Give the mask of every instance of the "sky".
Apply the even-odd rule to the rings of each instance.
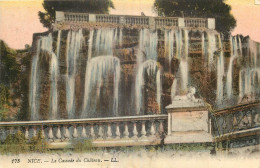
[[[35,33],[47,31],[47,29],[43,27],[38,18],[38,11],[44,11],[42,4],[43,0],[0,0],[0,39],[5,41],[11,48],[20,49],[24,48],[25,44],[31,45],[33,33]],[[255,2],[260,0],[226,0],[226,3],[230,5],[232,8],[231,12],[234,16],[237,21],[237,27],[232,31],[232,35],[241,34],[245,36],[248,35],[254,40],[260,42],[260,5],[256,5]],[[153,6],[154,0],[112,0],[116,9],[109,10],[111,14],[139,15],[143,12],[148,16],[156,16],[156,14],[153,10]]]

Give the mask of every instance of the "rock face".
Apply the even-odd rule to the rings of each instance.
[[[107,27],[88,25],[81,27],[72,24],[70,27],[58,26],[58,31],[49,32],[34,35],[33,50],[33,59],[31,67],[31,80],[29,91],[29,100],[28,104],[31,120],[48,119],[63,119],[68,118],[121,116],[155,114],[165,113],[165,107],[173,102],[177,106],[175,101],[179,100],[179,108],[184,101],[195,107],[199,104],[194,97],[194,90],[190,89],[190,94],[185,97],[178,96],[172,101],[173,94],[182,95],[187,92],[189,87],[195,87],[198,91],[195,95],[202,97],[215,108],[227,105],[232,105],[229,100],[232,99],[234,105],[239,98],[247,94],[254,94],[257,100],[259,96],[259,60],[259,45],[248,38],[237,36],[230,39],[221,39],[217,32],[210,30],[173,28],[169,29],[158,29],[152,30],[140,27],[117,27],[112,25]],[[231,55],[236,55],[233,59],[231,65],[229,65]],[[233,67],[231,75],[227,75],[230,70],[229,66]],[[230,80],[232,85],[231,90],[226,91],[230,86]],[[232,95],[226,99],[227,93]],[[105,57],[112,57],[111,59]]]

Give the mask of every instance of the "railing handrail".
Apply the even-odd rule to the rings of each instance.
[[[19,126],[38,125],[46,125],[65,124],[69,124],[88,123],[99,123],[118,122],[127,122],[136,121],[155,120],[163,120],[167,119],[168,115],[167,114],[164,114],[160,115],[151,115],[133,116],[115,117],[97,118],[78,119],[70,119],[56,120],[52,120],[34,121],[26,121],[8,122],[0,122],[0,127],[11,126]]]
[[[64,12],[60,11],[56,11],[56,23],[64,21],[81,21],[103,23],[108,23],[129,24],[146,25],[152,28],[165,26],[184,27],[193,27],[194,23],[196,28],[197,27],[212,29],[215,29],[215,19],[213,18],[207,18],[177,17],[173,17],[155,16],[151,16],[129,15],[124,15],[104,14],[100,14],[82,13]],[[83,18],[81,17],[87,17],[85,18],[81,19]],[[117,21],[114,20],[117,19]],[[101,20],[99,19],[102,18]]]
[[[241,109],[245,109],[259,105],[260,105],[260,101],[255,101],[251,102],[243,104],[239,104],[236,106],[231,107],[218,110],[214,112],[214,115],[220,115],[229,113],[238,112],[240,108]]]

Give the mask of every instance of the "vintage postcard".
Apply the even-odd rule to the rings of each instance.
[[[147,167],[241,167],[260,168],[260,147],[260,0],[254,0],[0,0],[0,167],[100,167],[104,168]]]

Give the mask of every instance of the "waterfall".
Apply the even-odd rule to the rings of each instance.
[[[164,45],[165,51],[165,57],[168,57],[169,65],[170,66],[171,66],[171,62],[173,55],[173,53],[174,49],[173,51],[174,37],[174,30],[165,30],[164,35],[165,47]]]
[[[123,38],[123,33],[121,28],[120,27],[119,40],[119,46],[121,47],[122,46]]]
[[[157,102],[160,108],[161,102],[161,84],[160,71],[157,65],[157,62],[153,60],[147,60],[142,64],[138,70],[136,78],[136,86],[135,84],[136,90],[135,88],[136,94],[136,114],[139,115],[141,114],[141,110],[143,99],[142,92],[142,88],[144,84],[144,75],[147,74],[148,76],[152,76],[151,75],[156,77],[156,96]]]
[[[109,75],[113,74],[114,89],[113,112],[113,116],[118,116],[119,87],[120,75],[120,61],[117,57],[109,56],[97,56],[99,57],[92,58],[89,63],[86,70],[85,79],[85,87],[84,100],[82,110],[81,117],[91,117],[95,116],[96,108],[96,104],[91,104],[91,99],[96,101],[100,96],[100,90],[102,83],[103,85],[106,80],[108,80]],[[91,92],[95,92],[94,94]]]
[[[146,60],[150,59],[155,60],[157,60],[157,48],[158,38],[157,31],[150,30],[146,29],[141,29],[139,35],[139,47],[137,55],[137,63],[138,67],[143,61],[145,55]]]
[[[229,98],[230,100],[233,93],[232,92],[233,74],[233,62],[234,60],[238,55],[237,49],[238,51],[237,44],[237,37],[235,36],[236,37],[231,37],[230,42],[230,59],[228,67],[227,75],[226,86],[228,100]]]
[[[188,64],[189,44],[189,37],[188,35],[189,31],[188,30],[184,30],[184,46],[182,40],[183,39],[182,34],[182,30],[180,30],[175,33],[176,39],[176,55],[177,57],[180,61],[179,69],[182,83],[181,86],[182,86],[182,90],[187,90],[188,84],[188,78],[189,74],[188,73],[189,69]]]
[[[32,61],[32,65],[30,79],[30,88],[29,99],[31,115],[31,120],[38,120],[39,118],[38,114],[39,106],[38,97],[39,91],[38,93],[39,87],[39,77],[40,75],[38,73],[38,64],[40,51],[41,43],[42,40],[40,39],[38,40],[37,41],[37,49],[36,54],[33,58]]]
[[[176,31],[175,32],[176,41],[175,39],[176,43],[176,55],[177,59],[181,59],[182,55],[183,48],[182,35],[182,30],[181,29]]]
[[[217,61],[217,99],[218,103],[222,103],[221,102],[223,99],[223,82],[224,70],[224,66],[223,49],[222,43],[219,33],[218,36],[219,42],[220,54]]]
[[[77,62],[79,57],[79,53],[81,48],[81,44],[83,39],[82,30],[80,30],[76,32],[74,31],[69,31],[67,38],[67,42],[66,61],[67,65],[66,80],[66,105],[68,116],[68,118],[75,118],[75,78],[77,70],[78,64]]]
[[[30,83],[29,104],[31,112],[31,120],[39,120],[39,109],[40,101],[39,103],[40,93],[39,89],[40,87],[40,82],[39,65],[39,60],[40,52],[43,51],[47,52],[48,54],[52,55],[52,34],[50,33],[46,36],[40,37],[37,42],[37,49],[36,54],[33,58],[32,63],[31,76]]]
[[[49,118],[52,119],[57,119],[58,117],[58,98],[57,89],[58,73],[58,60],[56,55],[54,54],[56,53],[52,53],[51,60],[50,72],[51,74],[51,87],[50,108]]]
[[[51,59],[50,73],[51,75],[51,88],[50,107],[49,118],[52,119],[57,119],[58,117],[58,96],[57,85],[59,73],[59,63],[58,61],[60,53],[60,46],[61,40],[60,42],[61,36],[61,30],[58,31],[57,43],[56,50],[56,54],[52,52]]]
[[[208,42],[208,52],[207,50],[208,56],[208,64],[209,70],[211,70],[211,66],[214,62],[213,63],[214,59],[214,53],[217,49],[216,48],[216,40],[215,33],[213,32],[207,32]]]
[[[92,50],[93,40],[94,30],[90,30],[90,33],[88,43],[88,63],[91,59],[92,55]]]
[[[118,42],[117,29],[111,28],[107,28],[105,29],[100,29],[96,30],[96,37],[94,45],[94,52],[92,53],[92,57],[96,56],[105,55],[113,55],[113,48]]]
[[[176,94],[177,83],[177,79],[174,79],[171,87],[171,100],[172,102]]]

